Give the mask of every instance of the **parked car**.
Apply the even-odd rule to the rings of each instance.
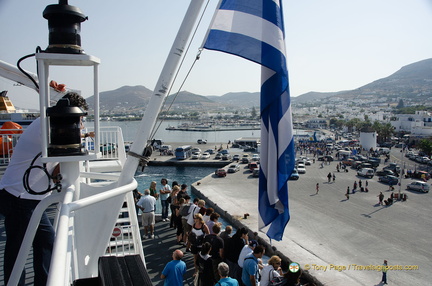
[[[207,144],[207,140],[205,139],[198,139],[197,142],[199,144]]]
[[[381,161],[381,159],[379,158],[371,157],[367,160],[366,161],[366,162],[371,164],[373,168],[377,168],[379,165]]]
[[[240,168],[239,164],[233,164],[231,165],[230,165],[228,169],[228,173],[234,173],[239,171],[240,169]]]
[[[297,172],[300,174],[304,174],[306,173],[306,169],[304,165],[301,165],[297,166]]]
[[[386,170],[392,170],[394,172],[400,173],[401,168],[400,167],[400,166],[395,163],[390,163],[390,164],[384,167],[383,169]]]
[[[407,189],[409,190],[413,190],[423,192],[428,193],[430,188],[430,185],[425,182],[419,181],[414,181],[407,185]]]
[[[225,154],[229,154],[230,153],[228,149],[222,149],[224,150],[219,151],[220,153]]]
[[[192,154],[191,159],[199,159],[201,155],[201,153],[199,152],[195,152],[193,153]]]
[[[206,152],[205,152],[201,155],[201,159],[209,159],[210,158],[210,154]]]
[[[377,179],[381,182],[386,183],[390,185],[396,185],[398,183],[399,179],[397,177],[390,175],[384,175],[386,176],[382,176]]]
[[[390,153],[390,149],[385,147],[381,148],[379,148],[378,151],[379,154],[388,154]]]
[[[326,156],[320,156],[318,157],[318,161],[334,161],[334,160],[333,156],[329,155],[324,155]]]
[[[290,178],[289,176],[289,180],[298,180],[299,178],[300,177],[298,172],[296,168],[294,168],[293,173],[292,171]]]
[[[305,168],[305,164],[302,162],[297,162],[296,165],[296,167],[300,167],[298,166]]]
[[[249,164],[249,169],[252,173],[253,169],[258,168],[258,164],[256,162],[252,162],[250,163]]]
[[[377,176],[381,176],[390,175],[395,176],[395,173],[393,171],[389,170],[383,170],[385,169],[377,171],[376,171],[375,175]]]
[[[239,161],[240,159],[240,155],[236,154],[234,155],[233,156],[232,160],[235,161]]]
[[[368,168],[373,169],[373,168],[372,164],[365,162],[360,163],[362,164],[357,165],[356,169],[357,167],[358,171],[359,169]]]
[[[241,159],[241,163],[249,163],[250,159],[249,154],[243,154]]]
[[[368,178],[372,178],[374,175],[374,170],[371,168],[363,168],[359,170],[358,169],[357,175],[360,176]]]
[[[161,155],[174,155],[173,150],[171,145],[162,145],[159,149]]]
[[[215,153],[213,149],[209,149],[204,152],[206,152],[210,154],[211,155]]]
[[[229,154],[222,154],[222,158],[220,159],[225,160],[231,160],[231,155]]]
[[[220,160],[222,158],[222,154],[221,153],[217,153],[215,156],[216,161],[217,160]]]
[[[342,163],[346,165],[350,166],[356,161],[352,158],[350,158],[342,160]]]
[[[197,152],[201,153],[201,149],[196,147],[194,148],[192,148],[191,151],[192,153]]]
[[[251,161],[259,161],[260,159],[260,155],[258,154],[253,154],[251,159],[253,160]]]
[[[368,158],[360,154],[361,155],[356,155],[355,157],[357,161],[361,161],[364,162],[368,160]]]
[[[253,177],[259,177],[260,170],[259,166],[258,168],[253,169],[252,174]]]
[[[422,158],[421,156],[420,163],[426,164],[430,161],[431,161],[428,157],[424,156]]]
[[[218,168],[215,172],[215,175],[219,177],[226,177],[227,173],[225,169],[221,168],[219,170]]]

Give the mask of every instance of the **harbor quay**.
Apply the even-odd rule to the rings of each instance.
[[[420,193],[406,190],[406,185],[413,180],[402,178],[400,187],[396,185],[394,193],[400,192],[407,195],[407,201],[397,201],[391,206],[378,205],[378,196],[381,191],[387,200],[390,196],[389,186],[378,181],[378,176],[368,179],[358,176],[356,170],[348,168],[348,172],[337,172],[336,167],[337,161],[321,166],[321,162],[317,161],[306,167],[306,174],[301,174],[298,181],[289,181],[289,202],[291,219],[286,228],[282,241],[270,241],[264,232],[258,231],[258,178],[253,177],[246,164],[240,164],[240,171],[221,178],[212,173],[192,185],[192,192],[197,196],[204,199],[208,205],[213,207],[230,223],[235,227],[246,226],[253,237],[266,246],[268,256],[274,253],[283,256],[285,268],[290,261],[299,263],[304,272],[304,276],[319,285],[382,285],[380,267],[385,259],[392,268],[388,272],[388,280],[390,285],[424,285],[432,280],[432,275],[429,270],[432,266],[432,215],[430,211],[430,198],[428,193]],[[390,162],[403,164],[400,149],[392,149]],[[358,187],[356,192],[352,193],[353,184],[360,181],[370,192],[360,192]],[[327,173],[335,174],[335,181],[328,182]],[[350,190],[349,199],[345,196],[348,186]],[[318,182],[319,192],[315,193]],[[243,152],[233,148],[233,152]],[[193,161],[189,159],[181,162]]]
[[[266,247],[266,255],[278,254],[283,260],[283,267],[286,272],[290,261],[298,263],[303,270],[305,281],[314,281],[316,285],[381,285],[381,266],[384,260],[388,261],[389,269],[387,273],[389,285],[427,285],[432,279],[432,234],[430,230],[432,226],[432,214],[430,210],[430,194],[407,191],[406,186],[413,179],[402,179],[400,188],[396,185],[394,193],[402,192],[407,195],[407,201],[397,201],[391,206],[378,205],[378,194],[383,191],[386,200],[390,195],[389,186],[378,182],[378,177],[367,179],[358,176],[354,169],[349,168],[347,172],[337,172],[336,168],[337,160],[321,167],[321,162],[317,161],[306,167],[306,174],[300,174],[299,181],[289,181],[289,202],[291,219],[286,228],[282,241],[270,241],[265,234],[258,229],[258,178],[253,177],[246,164],[240,164],[240,172],[228,173],[226,177],[216,177],[213,172],[192,184],[191,190],[196,196],[204,199],[207,205],[215,208],[227,222],[237,228],[244,226],[249,230],[250,236]],[[155,228],[155,239],[151,240],[147,239],[142,241],[146,262],[147,270],[153,285],[164,285],[160,275],[164,267],[171,259],[172,252],[177,249],[185,251],[184,247],[176,244],[175,232],[167,222],[157,221]],[[214,155],[205,160],[177,160],[170,156],[162,156],[157,152],[153,152],[149,164],[164,165],[178,164],[199,166],[203,164],[214,164],[215,169],[229,166],[231,162],[220,160],[214,160]],[[183,260],[187,263],[184,285],[193,285],[193,255],[186,252]],[[405,158],[401,156],[400,149],[392,148],[390,161],[403,165]],[[369,192],[358,192],[352,193],[353,183],[361,180],[364,187],[367,182]],[[211,144],[190,144],[205,150],[211,148]],[[4,248],[4,227],[0,218],[1,242]],[[243,154],[243,150],[230,147],[231,154]],[[336,178],[334,182],[328,182],[327,173],[334,173]],[[30,257],[26,266],[30,279],[32,273]],[[351,191],[348,200],[345,195],[348,186]],[[187,144],[168,143],[174,147]],[[318,194],[316,192],[316,183],[320,186]],[[302,154],[313,159],[312,154]],[[2,252],[0,258],[2,263]]]

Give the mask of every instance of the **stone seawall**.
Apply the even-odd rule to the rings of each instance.
[[[278,255],[282,260],[282,268],[285,272],[288,271],[289,264],[293,262],[290,258],[269,243],[265,240],[260,237],[257,232],[252,231],[249,227],[243,224],[241,220],[245,220],[248,216],[241,217],[230,214],[228,210],[222,209],[218,204],[214,202],[203,192],[199,190],[199,186],[193,185],[191,187],[191,192],[196,196],[201,199],[205,201],[207,206],[211,207],[227,221],[231,225],[235,228],[238,229],[243,227],[247,229],[249,233],[249,238],[256,240],[259,244],[264,246],[266,250],[265,254],[270,257],[274,255]],[[303,271],[301,278],[302,284],[307,283],[314,283],[318,286],[325,286],[313,276],[308,273],[308,271]]]

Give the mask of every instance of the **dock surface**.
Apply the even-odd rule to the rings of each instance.
[[[348,173],[336,171],[336,161],[321,167],[319,161],[310,166],[306,166],[306,174],[301,174],[299,181],[289,181],[289,191],[291,219],[285,230],[284,239],[279,242],[269,240],[264,233],[258,230],[257,196],[258,178],[253,178],[245,163],[241,165],[240,173],[229,173],[224,179],[211,174],[193,184],[194,192],[222,210],[221,214],[232,218],[234,223],[246,226],[258,235],[260,240],[277,248],[283,255],[300,264],[300,266],[324,285],[341,286],[362,286],[381,285],[381,272],[372,268],[382,264],[385,258],[391,266],[404,268],[387,271],[389,285],[427,285],[432,279],[432,232],[432,214],[430,210],[430,195],[404,190],[411,179],[402,179],[401,191],[408,195],[408,201],[397,201],[391,206],[378,205],[378,195],[381,190],[387,199],[390,195],[389,186],[378,182],[378,177],[368,179],[358,177],[355,170],[350,168]],[[157,221],[154,240],[142,240],[148,271],[154,285],[164,285],[160,275],[164,267],[171,259],[172,252],[176,249],[186,250],[175,242],[175,230],[169,228],[169,222]],[[354,182],[361,179],[364,185],[367,180],[369,192],[355,192],[347,201],[345,194],[348,186],[352,189]],[[192,254],[186,253],[184,258],[188,268],[183,285],[193,285],[193,261]],[[0,218],[0,256],[3,256],[5,235]],[[402,159],[398,149],[392,150],[391,162],[400,163]],[[335,173],[336,177],[335,182],[327,182],[328,172]],[[316,194],[315,184],[320,184],[320,192]],[[164,156],[154,155],[156,159],[162,161]],[[245,213],[250,214],[244,220]],[[231,150],[238,153],[242,150]],[[396,185],[396,193],[400,189]]]

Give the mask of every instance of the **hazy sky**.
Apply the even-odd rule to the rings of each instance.
[[[311,91],[321,92],[354,89],[380,78],[387,77],[405,65],[432,57],[432,0],[283,0],[291,96],[296,96]],[[142,85],[153,90],[170,48],[190,1],[186,0],[127,0],[123,1],[101,0],[69,0],[69,4],[79,7],[90,19],[81,24],[82,46],[85,52],[101,59],[99,87],[101,91],[116,89],[124,85]],[[47,20],[41,16],[45,6],[59,2],[43,0],[28,1],[20,0],[0,0],[0,59],[14,65],[21,56],[33,53],[38,45],[44,49],[48,46]],[[244,91],[259,92],[260,78],[260,66],[242,59],[219,52],[204,50],[182,90],[204,95],[221,95],[229,92]],[[65,84],[69,87],[82,90],[85,97],[92,95],[91,69],[56,68],[51,70],[52,79]],[[38,95],[24,87],[16,87],[9,81],[0,78],[0,91],[7,88],[12,102],[21,107],[38,107]],[[179,80],[172,92],[176,91],[187,70],[195,57],[218,1],[211,0],[192,46]],[[25,61],[23,67],[33,72],[37,72],[34,58]]]

